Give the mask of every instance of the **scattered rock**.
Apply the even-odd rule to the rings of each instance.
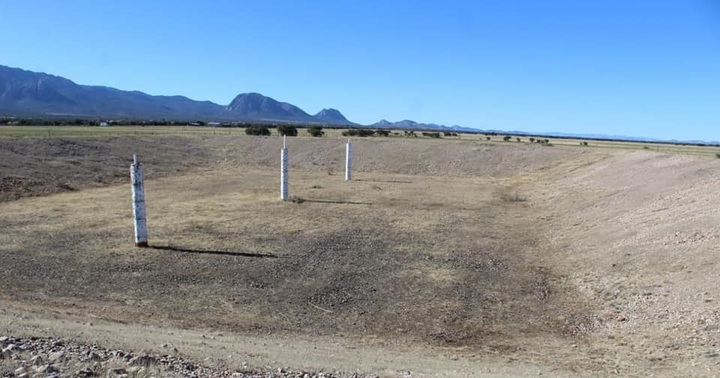
[[[142,352],[137,354],[129,351],[104,349],[94,345],[70,344],[58,339],[34,337],[27,339],[3,336],[1,345],[6,345],[0,357],[7,356],[14,360],[21,361],[15,365],[17,369],[8,371],[9,375],[0,375],[19,378],[38,377],[48,378],[71,377],[78,378],[101,377],[116,378],[139,377],[153,377],[158,376],[195,378],[200,377],[223,377],[246,378],[268,377],[285,378],[334,378],[351,377],[355,378],[374,377],[357,373],[297,371],[286,368],[251,369],[244,367],[242,371],[232,371],[224,366],[203,366],[174,355],[159,355]]]
[[[49,364],[47,365],[36,366],[35,371],[39,373],[53,373],[58,372],[58,369],[54,366]]]
[[[142,366],[147,367],[153,365],[157,363],[157,359],[154,357],[150,356],[145,353],[141,353],[140,355],[133,357],[128,360],[128,363],[133,366]]]
[[[86,378],[93,377],[96,375],[95,374],[92,369],[91,371],[89,368],[86,368],[79,370],[75,375],[76,378]]]
[[[85,359],[88,361],[98,361],[102,359],[100,355],[93,351],[89,351],[87,354]]]
[[[122,368],[114,368],[109,370],[108,369],[107,377],[110,378],[123,378],[128,376],[128,373],[126,369]]]
[[[39,355],[34,355],[30,360],[31,364],[35,366],[38,366],[43,364],[43,358]]]
[[[61,362],[65,355],[66,354],[62,351],[58,351],[56,352],[50,353],[48,356],[48,362],[52,363]]]

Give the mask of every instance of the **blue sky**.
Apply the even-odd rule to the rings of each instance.
[[[3,16],[0,25],[0,64],[64,76],[80,84],[102,85],[163,95],[181,95],[226,105],[239,93],[256,92],[296,105],[313,114],[325,107],[337,108],[351,121],[368,124],[384,118],[393,121],[405,119],[486,129],[588,133],[684,139],[720,140],[720,0],[571,0],[383,1],[378,0],[290,1],[154,1],[44,0],[22,1],[0,0]]]

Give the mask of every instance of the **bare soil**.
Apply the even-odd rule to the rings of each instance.
[[[7,319],[7,333],[70,338],[82,342],[102,342],[136,350],[154,350],[161,344],[183,344],[180,352],[197,361],[239,368],[244,366],[356,370],[390,376],[496,374],[500,376],[538,375],[678,375],[710,376],[717,367],[718,309],[711,289],[717,286],[712,243],[717,237],[713,206],[720,165],[715,159],[634,151],[455,141],[372,139],[355,141],[355,180],[346,183],[342,178],[343,140],[330,138],[295,138],[290,141],[292,203],[278,200],[279,139],[238,136],[95,137],[91,138],[0,138],[2,197],[0,208],[0,303],[0,323]],[[128,173],[131,153],[138,153],[145,165],[151,249],[133,248]],[[242,348],[245,354],[222,358],[223,348]]]

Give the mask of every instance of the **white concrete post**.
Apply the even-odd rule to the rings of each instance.
[[[346,151],[345,172],[345,180],[347,181],[351,180],[351,176],[352,176],[351,172],[352,164],[351,159],[352,161],[352,146],[349,139],[346,145]]]
[[[288,152],[286,146],[286,138],[287,137],[283,136],[283,147],[281,151],[281,200],[287,200],[289,196],[288,181]]]
[[[133,162],[130,168],[132,188],[133,214],[134,218],[135,244],[136,247],[148,247],[147,234],[146,214],[145,207],[144,182],[143,166],[137,161],[137,156],[133,154]]]

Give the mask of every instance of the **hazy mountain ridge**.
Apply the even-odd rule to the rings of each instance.
[[[466,132],[472,132],[477,133],[483,131],[475,128],[464,127],[456,125],[450,126],[440,125],[432,123],[420,123],[410,120],[404,120],[396,122],[391,122],[383,119],[371,125],[371,127],[386,128],[392,128],[414,130],[436,130],[443,131]]]
[[[227,107],[208,101],[198,101],[182,96],[156,96],[137,91],[127,91],[101,86],[81,85],[62,77],[15,68],[0,65],[0,116],[33,117],[49,117],[56,116],[92,118],[189,120],[224,121],[295,122],[329,124],[352,124],[338,111],[333,109],[329,114],[324,113],[328,108],[318,113],[321,117],[314,117],[292,104],[281,102],[257,93],[241,93]]]
[[[208,101],[195,101],[183,96],[153,96],[137,91],[124,91],[109,87],[80,85],[62,77],[0,66],[0,114],[27,116],[61,115],[87,117],[130,118],[194,118],[216,115],[222,107]]]
[[[173,96],[151,95],[137,91],[127,91],[105,86],[81,85],[63,77],[0,65],[0,117],[71,117],[84,118],[191,121],[195,120],[229,122],[235,121],[285,123],[304,123],[334,125],[359,125],[348,120],[337,109],[325,108],[313,116],[294,105],[279,101],[258,93],[241,93],[226,106],[207,101],[200,101],[177,95]],[[449,126],[405,120],[391,122],[384,119],[364,127],[416,130],[428,130],[519,135],[540,135],[551,137],[633,141],[720,145],[718,141],[684,140],[667,140],[652,138],[596,134],[557,132],[530,133],[522,131],[484,130],[455,125]]]

